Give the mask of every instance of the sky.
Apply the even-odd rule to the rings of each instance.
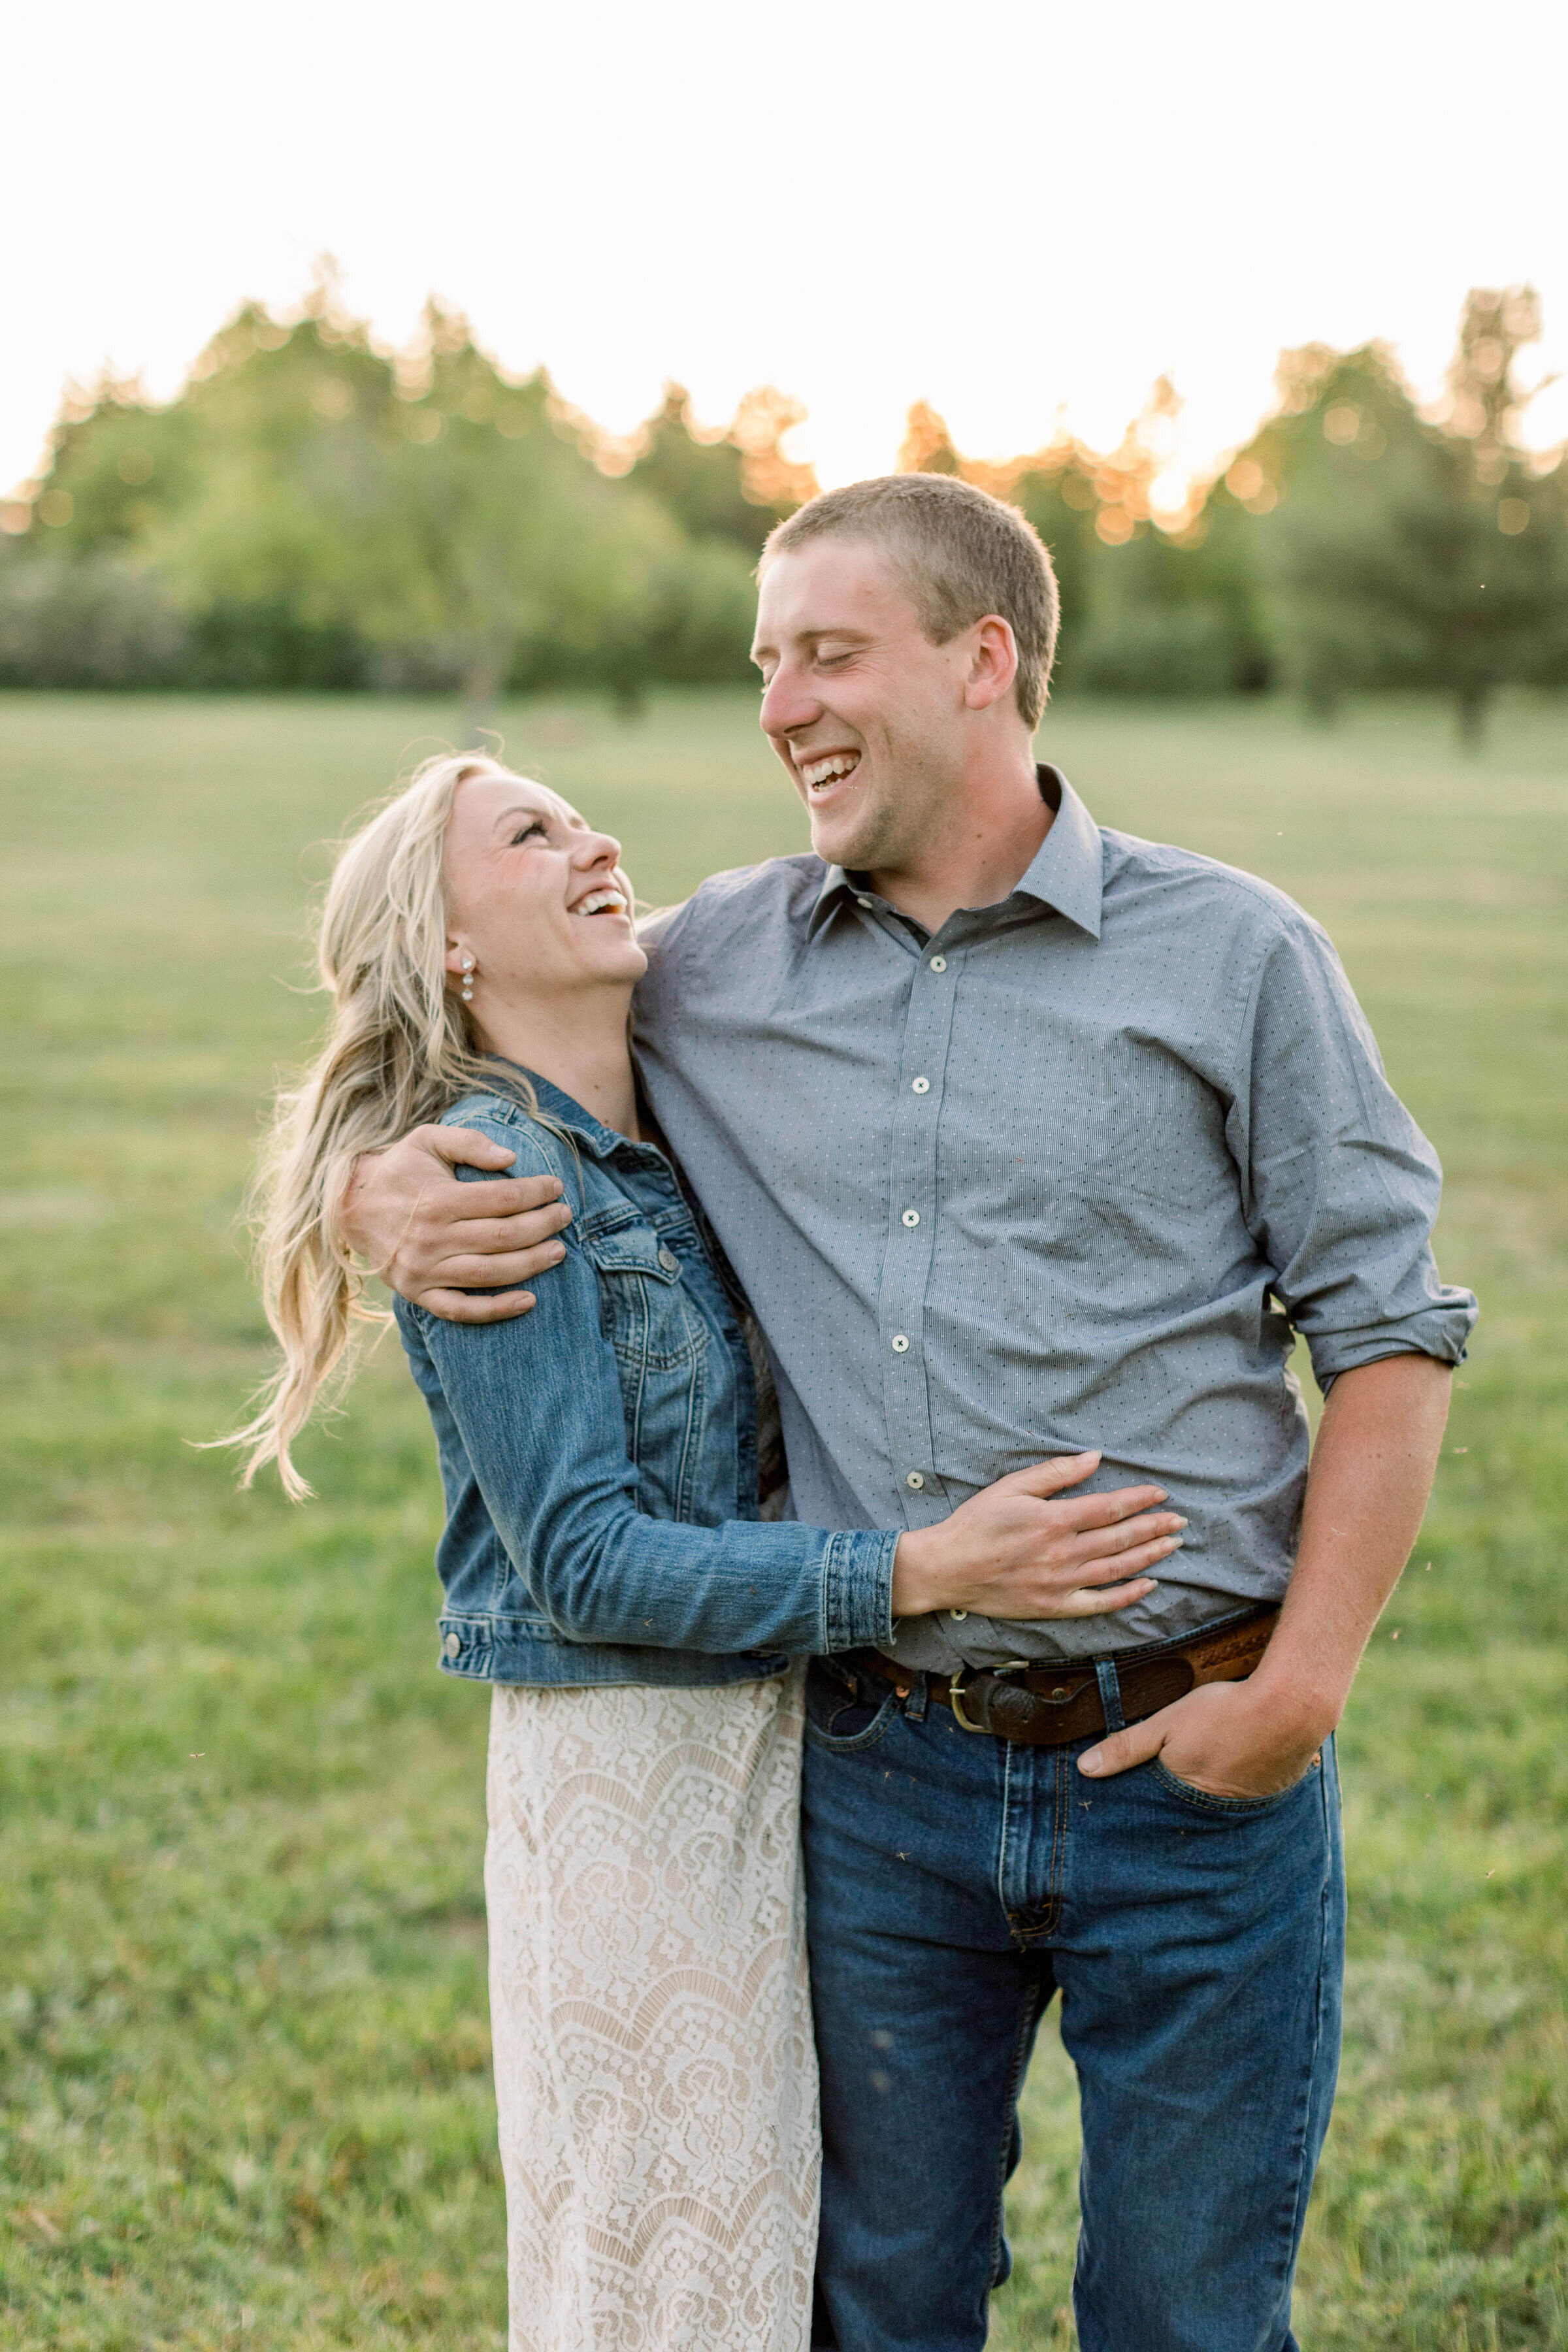
[[[1310,11],[1259,0],[1060,6],[1056,0],[837,0],[831,9],[770,10],[712,0],[539,5],[539,0],[271,0],[264,11],[181,0],[12,2],[0,32],[0,236],[9,320],[0,379],[0,489],[34,474],[64,382],[110,367],[166,399],[217,325],[247,296],[286,312],[330,253],[347,304],[390,345],[409,340],[428,291],[468,312],[480,343],[520,373],[542,362],[567,399],[615,433],[630,430],[677,377],[703,421],[723,423],[749,386],[773,382],[810,410],[791,447],[829,484],[891,467],[911,400],[931,401],[966,455],[994,457],[1041,446],[1061,424],[1110,448],[1163,373],[1184,401],[1172,472],[1204,472],[1265,413],[1280,347],[1387,338],[1423,396],[1439,392],[1466,288],[1533,281],[1547,329],[1524,374],[1563,373],[1531,407],[1528,437],[1542,446],[1568,436],[1568,215],[1561,132],[1568,16],[1560,1],[1322,0]]]

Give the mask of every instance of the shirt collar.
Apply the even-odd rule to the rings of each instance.
[[[1097,940],[1100,935],[1103,879],[1103,854],[1100,831],[1084,803],[1058,770],[1044,762],[1036,765],[1041,795],[1057,812],[1043,845],[1014,889],[1051,908]],[[866,887],[839,866],[827,867],[808,922],[808,936],[814,938],[834,908],[846,898],[868,896]]]

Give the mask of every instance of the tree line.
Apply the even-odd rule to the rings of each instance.
[[[0,684],[57,688],[459,691],[476,712],[500,692],[592,686],[630,707],[650,685],[746,679],[753,568],[765,532],[816,487],[784,447],[801,409],[771,388],[751,394],[724,432],[700,431],[679,385],[629,442],[613,442],[558,396],[543,371],[517,381],[479,349],[465,319],[431,303],[415,352],[386,354],[321,285],[290,323],[247,304],[214,337],[176,399],[162,406],[112,380],[68,396],[51,436],[47,472],[0,513]],[[1276,405],[1250,442],[1176,519],[1152,505],[1176,404],[1163,382],[1118,449],[1103,454],[1066,435],[1004,464],[963,457],[934,411],[916,404],[899,465],[961,474],[1019,505],[1050,547],[1064,591],[1059,686],[1121,695],[1219,695],[1291,688],[1321,713],[1358,688],[1418,686],[1448,693],[1468,736],[1503,684],[1568,684],[1568,465],[1523,448],[1516,357],[1541,331],[1535,297],[1518,288],[1468,297],[1444,403],[1424,414],[1384,344],[1342,353],[1316,344],[1281,357]]]

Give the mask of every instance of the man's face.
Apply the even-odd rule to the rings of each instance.
[[[897,872],[940,834],[962,777],[966,743],[964,688],[973,653],[968,630],[944,646],[932,646],[874,543],[834,536],[778,555],[763,574],[752,656],[765,682],[760,721],[809,811],[813,846],[825,862],[856,870]]]

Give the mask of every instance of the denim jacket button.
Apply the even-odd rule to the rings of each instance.
[[[444,1638],[443,1646],[446,1656],[449,1659],[455,1659],[460,1654],[462,1648],[461,1637],[455,1631],[449,1631]]]
[[[662,1270],[668,1273],[675,1273],[679,1271],[679,1262],[677,1256],[667,1247],[660,1247],[658,1254],[658,1262]]]

